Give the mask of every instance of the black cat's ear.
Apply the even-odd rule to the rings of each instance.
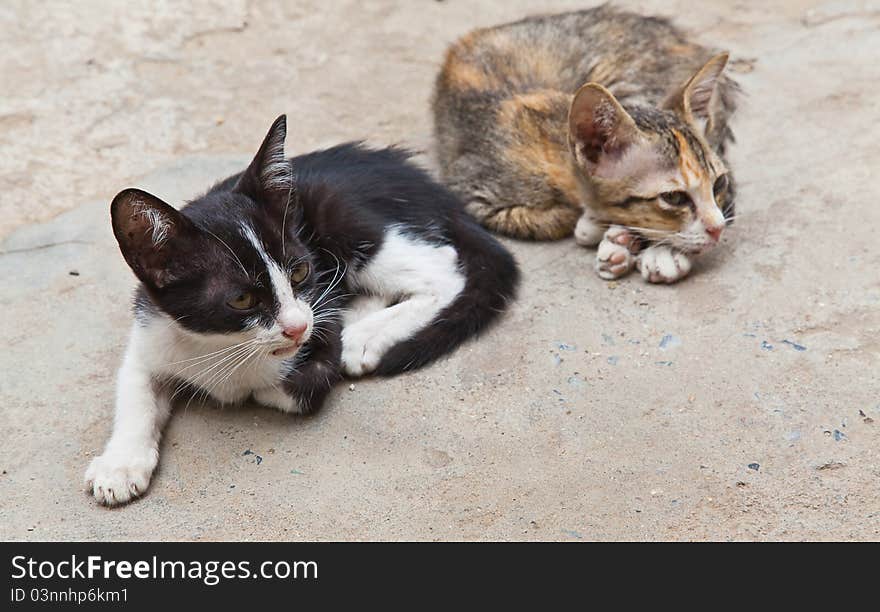
[[[598,83],[588,83],[580,88],[576,93],[569,111],[569,145],[577,161],[589,170],[595,170],[604,159],[614,160],[620,158],[627,149],[640,141],[641,133],[632,118],[609,91]]]
[[[126,189],[116,196],[111,205],[111,215],[113,230],[121,251],[126,261],[139,279],[152,288],[160,289],[181,278],[189,260],[186,254],[192,249],[199,232],[192,222],[178,211],[155,196],[138,189]]]
[[[270,128],[259,150],[249,166],[239,179],[234,190],[256,199],[265,199],[281,193],[286,194],[293,186],[292,167],[285,157],[284,146],[286,135],[286,115],[282,115],[275,120]]]
[[[705,129],[707,122],[711,123],[714,110],[713,103],[714,96],[718,83],[729,58],[729,54],[724,52],[709,59],[683,86],[669,97],[664,104],[664,108],[674,111],[693,124]]]

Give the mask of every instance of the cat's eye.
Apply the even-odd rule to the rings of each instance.
[[[676,206],[683,206],[688,204],[692,201],[690,197],[685,191],[672,191],[670,192],[665,192],[660,194],[660,198],[669,205]]]
[[[236,310],[249,310],[255,307],[259,303],[259,299],[251,292],[243,292],[230,299],[227,303],[228,306]]]
[[[721,194],[727,191],[728,185],[728,179],[726,174],[725,174],[718,177],[715,182],[713,188],[713,192],[716,197]]]
[[[290,276],[291,281],[295,284],[301,283],[303,281],[308,277],[310,269],[308,262],[301,262],[296,264],[291,271]]]

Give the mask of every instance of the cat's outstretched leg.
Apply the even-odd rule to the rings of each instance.
[[[442,309],[453,302],[465,286],[465,278],[460,268],[457,251],[451,246],[428,243],[396,232],[390,232],[385,238],[382,249],[364,269],[358,272],[354,282],[363,291],[376,296],[385,296],[385,305],[392,299],[403,299],[388,307],[383,307],[382,298],[360,299],[353,303],[353,312],[347,316],[342,334],[342,364],[346,373],[352,376],[359,376],[373,372],[391,347],[410,338],[431,323]]]
[[[637,237],[624,227],[612,225],[605,233],[598,247],[596,257],[596,270],[599,276],[607,281],[619,278],[630,272],[636,264],[639,242]]]
[[[375,370],[385,353],[394,345],[409,338],[416,332],[432,321],[448,300],[435,295],[424,294],[411,296],[397,304],[369,315],[344,329],[342,363],[346,373],[352,376],[361,376]]]
[[[692,266],[689,256],[666,245],[650,246],[640,254],[637,264],[643,278],[649,282],[671,284],[683,278],[690,272]]]
[[[128,502],[146,491],[159,459],[159,442],[162,430],[170,414],[170,401],[167,394],[160,390],[151,373],[142,360],[139,338],[140,329],[136,326],[118,375],[116,405],[113,431],[103,453],[91,462],[85,474],[86,489],[100,503],[111,506]]]

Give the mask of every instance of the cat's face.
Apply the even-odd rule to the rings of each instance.
[[[182,214],[149,193],[132,189],[119,193],[111,206],[114,232],[125,258],[145,286],[154,303],[184,330],[227,344],[239,344],[279,358],[290,358],[307,342],[315,327],[314,305],[319,298],[318,280],[311,254],[296,235],[298,212],[288,201],[291,191],[289,163],[283,157],[284,124],[276,122],[252,164],[231,191],[210,192]]]
[[[640,108],[624,109],[609,91],[596,84],[585,85],[575,96],[570,113],[570,141],[573,153],[591,187],[594,211],[605,223],[627,226],[649,241],[667,244],[685,252],[698,253],[717,244],[724,228],[733,219],[733,179],[724,163],[707,142],[705,135],[712,121],[712,94],[726,59],[725,54],[712,59],[661,108]]]

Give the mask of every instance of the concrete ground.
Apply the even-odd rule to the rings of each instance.
[[[37,3],[15,0],[0,7],[0,234],[0,340],[0,427],[0,536],[5,540],[310,539],[880,539],[880,358],[880,254],[877,247],[880,151],[880,5],[870,2],[727,2],[642,1],[619,4],[674,17],[706,43],[732,50],[736,75],[748,95],[734,124],[738,140],[731,159],[740,183],[739,220],[690,278],[674,287],[650,286],[635,277],[604,283],[591,270],[593,254],[569,242],[509,243],[525,271],[521,296],[499,327],[444,362],[410,376],[342,384],[315,418],[293,418],[253,406],[235,409],[193,404],[176,412],[166,433],[159,470],[145,499],[116,510],[99,507],[81,489],[82,472],[110,432],[114,374],[126,339],[132,278],[111,237],[107,207],[116,190],[138,185],[179,203],[244,165],[275,115],[289,112],[291,154],[353,138],[402,143],[431,153],[428,97],[445,45],[471,28],[542,12],[584,7],[589,1],[400,2],[304,1],[287,3],[218,1],[143,3]]]

